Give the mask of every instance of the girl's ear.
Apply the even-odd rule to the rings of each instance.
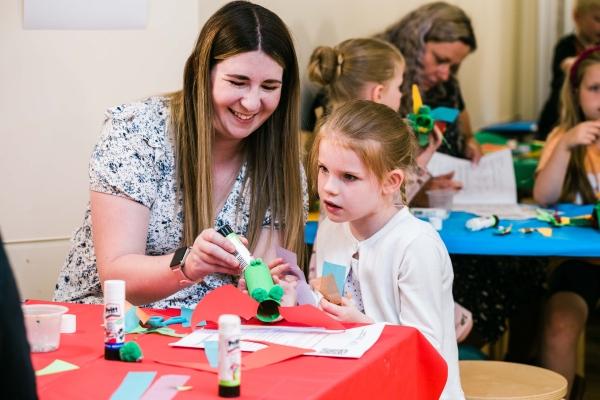
[[[376,103],[381,103],[381,100],[383,95],[384,85],[377,83],[372,85],[369,89],[368,97],[370,97],[367,99]]]
[[[405,172],[400,169],[394,169],[386,174],[382,185],[383,193],[387,195],[387,194],[391,194],[397,192],[400,188],[405,179]]]

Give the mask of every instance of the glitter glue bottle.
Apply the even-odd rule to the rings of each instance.
[[[499,222],[499,218],[495,215],[485,217],[478,217],[472,218],[467,221],[465,225],[470,231],[477,231],[491,227],[497,226]]]
[[[104,342],[105,354],[104,356],[106,360],[120,360],[119,351],[124,343],[124,321],[125,283],[123,280],[106,280],[104,283],[104,321],[105,335]]]
[[[241,335],[240,320],[240,316],[228,314],[224,314],[219,317],[218,324],[219,337],[218,350],[219,355],[218,368],[219,383],[218,396],[227,398],[240,397],[241,373],[241,358],[240,339]]]
[[[246,268],[250,263],[253,258],[252,257],[248,249],[244,245],[239,238],[237,234],[234,233],[231,227],[227,223],[216,230],[229,241],[235,246],[236,251],[234,255],[240,264],[242,270]]]

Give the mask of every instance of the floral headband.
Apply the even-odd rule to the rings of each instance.
[[[600,46],[596,46],[588,49],[579,54],[579,55],[573,64],[570,70],[569,75],[570,81],[572,86],[574,87],[576,86],[577,70],[580,64],[592,54],[596,52],[600,51]]]

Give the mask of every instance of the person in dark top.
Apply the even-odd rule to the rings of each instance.
[[[4,381],[2,388],[2,397],[8,399],[37,399],[36,381],[30,357],[30,350],[26,335],[20,297],[2,242],[0,235],[0,361],[0,375]]]
[[[575,4],[573,12],[573,16],[576,27],[576,31],[562,37],[557,43],[554,49],[552,64],[552,71],[551,90],[549,95],[538,118],[536,139],[545,140],[548,135],[559,122],[560,106],[560,92],[564,81],[565,75],[570,69],[575,59],[583,50],[600,44],[600,0],[578,0]]]
[[[476,37],[469,16],[459,7],[443,2],[432,2],[420,6],[376,36],[393,44],[401,51],[406,61],[406,69],[402,87],[403,95],[400,113],[405,116],[413,110],[411,91],[412,84],[416,84],[420,89],[424,103],[433,108],[444,106],[457,109],[461,112],[456,122],[447,125],[444,134],[445,141],[438,151],[457,157],[466,158],[477,163],[483,153],[473,135],[469,115],[465,106],[457,76],[458,69],[465,58],[477,49]]]

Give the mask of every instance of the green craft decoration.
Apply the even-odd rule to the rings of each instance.
[[[139,345],[135,342],[129,342],[125,343],[119,350],[119,354],[121,361],[132,362],[140,362],[143,357],[142,351]]]
[[[279,310],[281,299],[283,295],[283,289],[278,285],[274,284],[269,268],[259,257],[252,260],[248,266],[244,270],[244,277],[246,281],[246,286],[251,297],[259,303],[256,317],[263,322],[272,322],[276,320],[280,317]]]
[[[420,147],[424,147],[428,145],[429,139],[429,134],[432,130],[434,126],[434,120],[431,115],[431,111],[430,107],[426,105],[419,106],[418,113],[409,113],[407,117],[409,121],[412,128],[417,135],[418,141]]]

